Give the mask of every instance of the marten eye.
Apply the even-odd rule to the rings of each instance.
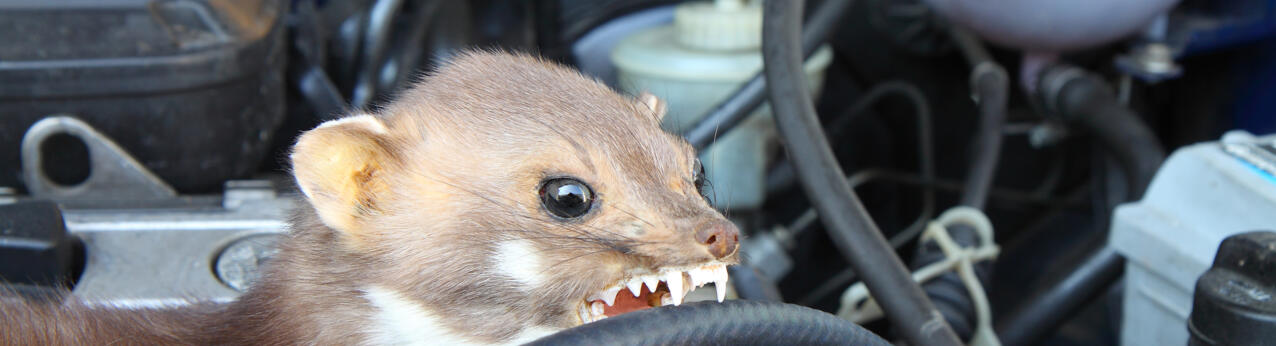
[[[581,217],[590,211],[593,200],[593,192],[587,184],[576,179],[570,178],[552,178],[544,181],[539,192],[542,203],[547,211],[553,215],[561,218],[572,219]]]
[[[694,161],[692,179],[695,187],[702,197],[707,201],[710,201],[705,188],[708,183],[705,176],[705,170],[700,160],[698,159]]]

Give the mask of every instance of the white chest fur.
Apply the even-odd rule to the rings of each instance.
[[[374,307],[373,323],[368,344],[377,345],[474,345],[481,344],[452,332],[440,322],[441,318],[419,304],[406,298],[397,292],[377,286],[370,286],[365,289],[365,297]],[[524,330],[507,343],[515,345],[532,341],[555,331],[547,328],[533,327]]]

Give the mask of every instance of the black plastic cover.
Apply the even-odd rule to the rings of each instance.
[[[1188,323],[1191,345],[1269,345],[1276,342],[1276,232],[1260,231],[1234,235],[1225,239],[1220,246],[1212,268],[1200,277],[1195,288],[1193,308]]]
[[[0,205],[0,283],[22,284],[53,287],[61,286],[71,279],[74,258],[73,248],[74,240],[67,232],[61,212],[57,204],[47,201],[32,200]]]
[[[217,0],[153,1],[119,0],[87,1],[59,0],[0,0],[0,103],[0,186],[19,186],[19,146],[27,127],[45,116],[62,113],[80,118],[112,139],[160,177],[183,193],[217,189],[224,180],[252,173],[262,159],[284,114],[284,21],[287,5],[283,0]]]

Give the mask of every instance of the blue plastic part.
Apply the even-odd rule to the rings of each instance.
[[[1264,134],[1276,132],[1276,69],[1276,0],[1184,0],[1171,14],[1168,42],[1174,47],[1176,58],[1197,55],[1249,45],[1248,54],[1239,55],[1234,63],[1234,85],[1230,86],[1235,93],[1227,111],[1232,119],[1232,128],[1243,129],[1255,134]]]
[[[1276,133],[1276,36],[1263,41],[1260,46],[1253,50],[1253,54],[1242,57],[1237,64],[1240,67],[1235,70],[1237,83],[1234,87],[1235,97],[1230,110],[1233,122],[1233,127],[1246,130],[1256,134],[1265,134]]]
[[[1237,45],[1258,41],[1276,34],[1276,0],[1231,0],[1225,1],[1202,0],[1198,1],[1185,1],[1171,15],[1171,40],[1179,40],[1182,48],[1177,51],[1179,57],[1188,56],[1233,47]]]

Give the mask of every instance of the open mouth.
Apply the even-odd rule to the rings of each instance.
[[[657,273],[649,273],[633,274],[584,299],[577,310],[582,324],[597,321],[605,318],[643,309],[667,305],[680,305],[688,292],[709,283],[714,283],[718,301],[722,302],[725,298],[728,276],[726,264],[714,263],[692,268],[663,268]]]

